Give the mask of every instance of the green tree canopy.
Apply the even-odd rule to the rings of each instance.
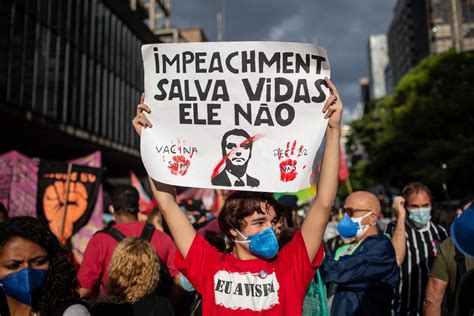
[[[442,183],[446,176],[449,191],[452,196],[459,197],[474,192],[474,135],[473,131],[474,121],[474,52],[456,53],[451,51],[428,57],[402,78],[392,95],[368,104],[363,118],[352,123],[352,133],[348,143],[362,145],[369,159],[365,161],[359,161],[353,168],[354,183],[364,186],[376,183],[389,184],[400,188],[408,182],[419,181],[428,185],[439,198],[442,194]],[[448,166],[444,172],[441,167],[444,162]]]

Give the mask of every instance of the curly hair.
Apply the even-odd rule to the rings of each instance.
[[[106,282],[105,289],[105,297],[101,300],[117,303],[134,303],[154,291],[159,280],[159,271],[160,269],[158,257],[155,250],[148,241],[133,237],[128,237],[121,241],[115,249],[111,260],[109,272]]]
[[[245,227],[245,217],[252,215],[256,212],[259,214],[265,214],[270,206],[274,208],[276,215],[276,220],[280,220],[282,212],[282,207],[274,198],[271,194],[259,192],[236,191],[228,196],[218,217],[219,226],[222,232],[228,237],[231,242],[234,238],[230,232],[233,228],[242,231]],[[262,210],[261,203],[265,203],[265,209]]]
[[[46,280],[39,297],[33,297],[32,304],[32,310],[41,315],[52,315],[65,310],[68,306],[81,301],[77,289],[78,288],[75,269],[68,259],[66,250],[62,247],[57,239],[47,226],[35,218],[26,216],[10,218],[5,222],[0,224],[0,251],[13,238],[18,237],[32,242],[38,245],[45,250],[49,259],[49,268]]]

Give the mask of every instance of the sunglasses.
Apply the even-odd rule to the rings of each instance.
[[[354,213],[361,212],[373,212],[372,210],[364,209],[356,209],[348,207],[343,207],[342,210],[342,212],[346,213],[349,217],[352,217]]]

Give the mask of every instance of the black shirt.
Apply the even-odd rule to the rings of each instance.
[[[439,253],[440,245],[448,236],[447,231],[442,227],[431,222],[424,228],[418,229],[407,220],[405,221],[406,250],[406,254],[400,270],[400,276],[396,291],[394,302],[394,310],[402,315],[422,315],[423,309],[423,303],[428,276],[435,257]],[[385,232],[392,236],[395,230],[396,223],[389,223],[386,228]]]
[[[92,308],[91,313],[92,316],[106,315],[123,316],[136,316],[140,315],[147,316],[172,316],[174,315],[172,306],[169,300],[152,294],[145,297],[139,301],[133,304],[125,303],[122,304],[109,302],[103,302],[99,303]]]

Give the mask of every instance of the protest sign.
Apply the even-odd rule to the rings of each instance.
[[[330,76],[329,62],[325,49],[308,44],[269,42],[220,42],[208,43],[152,44],[141,46],[145,73],[145,103],[151,107],[152,113],[148,117],[154,127],[143,130],[141,140],[141,155],[145,167],[152,178],[168,184],[193,187],[275,192],[294,192],[309,186],[313,161],[325,132],[327,124],[322,109],[329,94],[324,78]]]

